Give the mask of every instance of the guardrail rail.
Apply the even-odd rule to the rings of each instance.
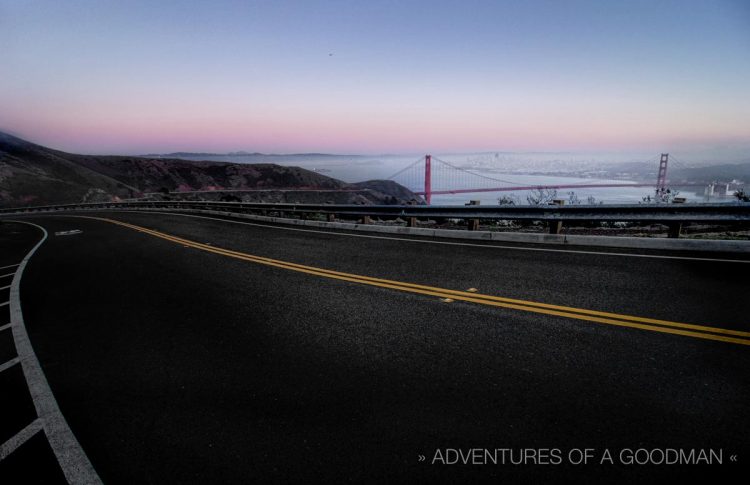
[[[565,222],[637,222],[649,224],[660,223],[669,227],[669,237],[679,237],[683,223],[717,223],[733,225],[750,222],[750,203],[735,202],[731,203],[595,205],[492,206],[469,205],[465,206],[407,205],[352,205],[230,202],[208,201],[159,201],[139,200],[134,201],[64,204],[0,209],[0,215],[85,210],[120,209],[206,210],[234,213],[246,213],[280,217],[299,217],[324,216],[329,222],[338,219],[358,220],[364,224],[370,224],[374,218],[388,220],[403,219],[408,227],[415,227],[418,220],[439,220],[456,219],[466,221],[469,231],[478,229],[480,221],[496,220],[544,221],[549,223],[551,233],[558,234]]]

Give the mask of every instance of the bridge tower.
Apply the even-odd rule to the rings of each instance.
[[[424,197],[427,205],[431,205],[431,192],[432,194],[431,185],[431,155],[427,154],[429,155],[425,155],[425,167],[424,190]]]
[[[658,201],[665,195],[666,191],[666,177],[667,173],[668,161],[669,153],[665,154],[661,154],[661,156],[658,174],[656,188],[656,197]]]

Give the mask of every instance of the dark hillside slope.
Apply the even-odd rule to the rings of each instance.
[[[305,169],[271,164],[243,164],[175,159],[118,156],[98,156],[71,154],[37,145],[0,132],[0,207],[115,200],[140,196],[144,193],[154,192],[273,189],[285,190],[294,189],[312,189],[354,191],[340,194],[332,199],[339,203],[405,203],[418,198],[407,189],[391,181],[373,181],[351,184]],[[330,195],[310,193],[305,196],[306,201],[322,203],[332,200]],[[262,194],[254,194],[252,200],[262,199]],[[272,200],[279,200],[278,192]]]

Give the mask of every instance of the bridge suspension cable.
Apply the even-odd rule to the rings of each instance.
[[[394,174],[388,177],[387,180],[392,180],[399,176],[400,175],[416,166],[416,165],[421,163],[424,159],[421,157],[416,160],[405,167]]]
[[[526,184],[519,183],[497,178],[479,174],[468,169],[462,168],[452,164],[449,162],[433,157],[433,159],[445,165],[461,172],[467,173],[480,178],[512,185],[517,185],[521,186]]]

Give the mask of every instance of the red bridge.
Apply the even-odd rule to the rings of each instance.
[[[406,186],[413,190],[415,194],[424,196],[426,203],[430,204],[432,195],[488,192],[519,191],[541,189],[569,189],[592,188],[633,187],[655,187],[657,198],[667,192],[666,177],[669,154],[661,154],[658,176],[656,183],[584,183],[549,185],[526,185],[477,173],[469,169],[463,168],[429,155],[419,159],[390,177],[389,180],[399,179]],[[433,174],[437,171],[441,173],[441,181],[455,187],[470,187],[451,189],[447,188],[433,189]],[[424,163],[423,176],[423,189],[420,190],[422,171],[422,163]],[[680,184],[685,185],[703,185],[701,184]]]

